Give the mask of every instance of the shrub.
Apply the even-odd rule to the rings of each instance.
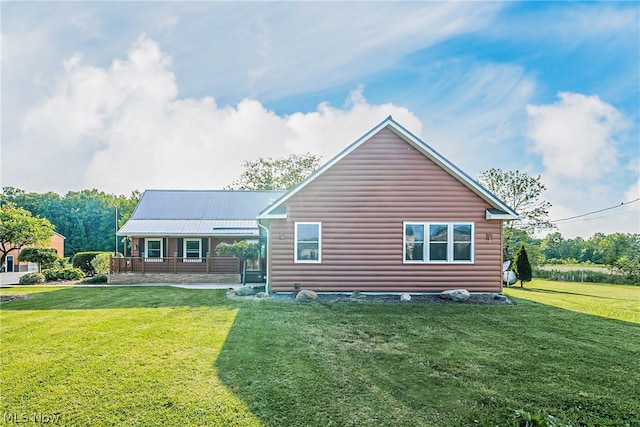
[[[36,272],[32,272],[24,275],[20,277],[19,282],[19,284],[24,285],[28,285],[41,283],[45,282],[45,276],[41,273]]]
[[[95,257],[104,252],[79,252],[74,255],[72,262],[73,267],[81,269],[86,275],[94,275],[96,272],[93,267],[91,263]]]
[[[36,263],[38,264],[39,268],[51,268],[54,264],[58,258],[56,250],[51,248],[24,248],[20,253],[18,259],[20,261],[24,261]]]
[[[109,273],[110,267],[110,260],[111,256],[110,253],[103,252],[105,253],[100,253],[95,256],[91,262],[91,264],[96,274],[100,275],[104,275]]]
[[[521,288],[524,284],[524,282],[528,282],[532,280],[532,269],[530,264],[528,258],[524,244],[522,244],[519,250],[516,254],[514,261],[513,269],[520,283]]]
[[[576,282],[599,283],[621,284],[636,285],[640,285],[640,275],[636,274],[612,274],[598,271],[582,270],[569,270],[571,271],[551,269],[553,270],[541,269],[534,269],[534,276],[538,278],[557,281]]]
[[[104,274],[99,273],[94,276],[83,280],[82,283],[106,283],[108,280],[107,276]]]
[[[81,270],[77,268],[69,267],[64,268],[53,268],[44,270],[43,273],[44,276],[47,281],[68,280],[79,280],[85,277],[85,273]]]

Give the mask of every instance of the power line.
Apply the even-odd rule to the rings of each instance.
[[[567,221],[562,224],[567,224],[579,222],[590,221],[600,219],[608,218],[630,214],[636,214],[639,212],[635,210],[631,210],[629,211],[621,212],[617,213],[613,213],[605,215],[589,218],[576,219],[571,221]]]
[[[613,206],[598,210],[578,215],[570,217],[550,221],[550,222],[555,223],[569,220],[579,218],[597,213],[609,210],[618,208],[632,203],[640,201],[640,197],[631,201],[623,202],[618,205]]]

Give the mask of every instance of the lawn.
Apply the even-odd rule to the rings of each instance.
[[[619,286],[587,285],[575,291],[535,281],[523,290],[512,288],[507,292],[519,303],[513,306],[311,303],[293,303],[278,301],[228,301],[222,291],[169,288],[20,288],[32,292],[30,299],[2,304],[0,323],[1,403],[5,424],[15,419],[49,416],[65,425],[233,425],[314,426],[519,425],[518,409],[535,416],[551,415],[571,425],[635,425],[640,423],[640,406],[638,356],[640,352],[640,327],[635,310],[623,307],[625,298],[607,298],[608,311],[588,314],[574,306],[569,309],[527,300],[530,296],[555,298],[557,294],[532,289],[559,290],[578,300],[613,295]],[[606,313],[631,312],[617,319],[608,318]],[[629,294],[637,299],[639,287]]]

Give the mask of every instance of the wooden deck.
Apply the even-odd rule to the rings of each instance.
[[[132,257],[112,257],[110,264],[110,274],[142,273],[195,274],[237,274],[241,273],[241,264],[239,259],[234,257],[181,258],[175,257],[154,258]]]

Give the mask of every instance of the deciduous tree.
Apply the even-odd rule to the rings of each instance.
[[[49,268],[55,264],[58,259],[58,255],[56,250],[52,248],[28,248],[21,250],[19,256],[19,261],[33,262],[38,264],[38,271],[40,272],[42,268]]]
[[[320,161],[320,157],[308,153],[303,155],[292,155],[288,157],[276,159],[270,158],[260,158],[255,161],[245,161],[243,164],[243,171],[240,178],[225,188],[231,190],[290,190],[305,179],[309,175],[317,169]]]
[[[17,207],[13,204],[4,202],[0,208],[0,265],[4,265],[5,260],[9,252],[27,246],[33,246],[47,243],[54,233],[54,227],[47,219],[35,217],[27,210]]]
[[[541,181],[540,175],[533,177],[524,172],[518,171],[504,171],[500,169],[493,168],[480,173],[479,182],[520,215],[520,219],[506,222],[503,230],[504,238],[504,259],[511,259],[512,252],[522,237],[522,233],[531,236],[536,233],[556,228],[549,220],[549,213],[550,203],[542,199],[542,193],[547,189]]]

